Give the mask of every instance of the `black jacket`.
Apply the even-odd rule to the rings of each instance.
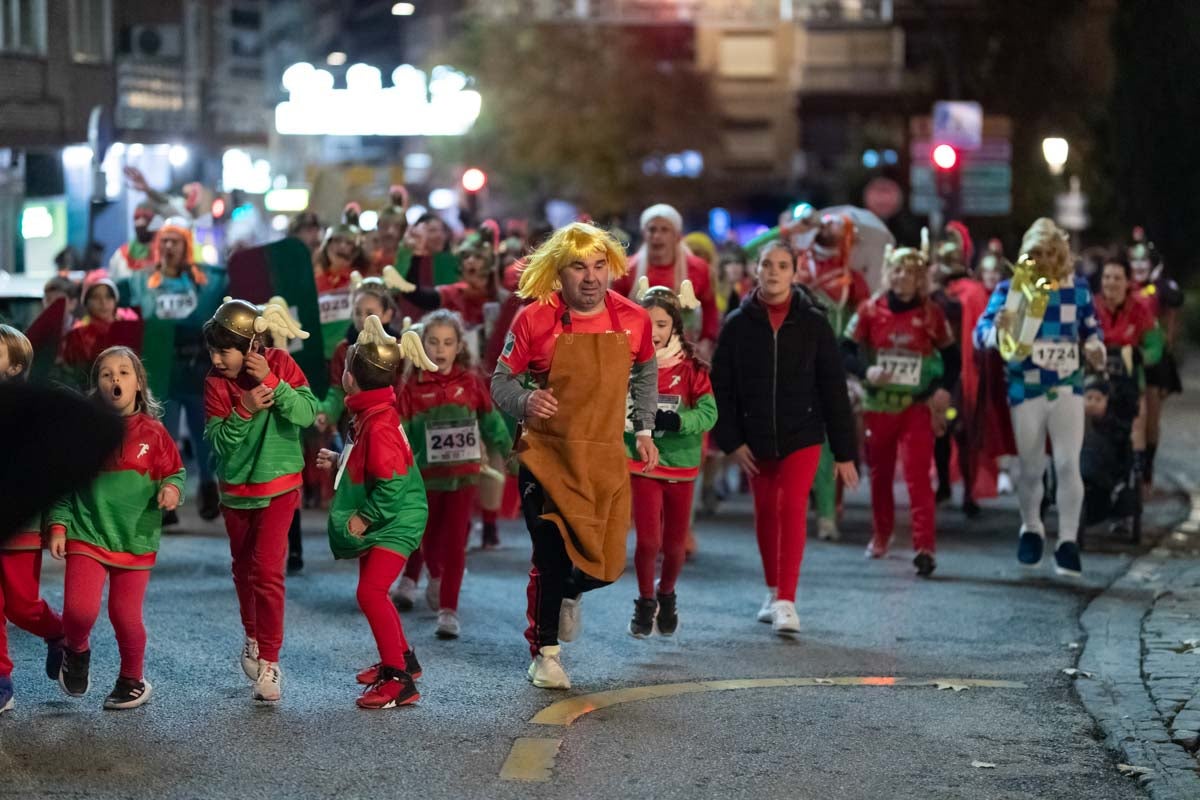
[[[747,443],[755,458],[782,458],[800,449],[828,441],[837,462],[854,460],[857,449],[856,429],[848,396],[842,356],[834,333],[825,315],[808,290],[797,286],[793,291],[790,310],[778,332],[773,331],[766,310],[755,291],[743,300],[740,307],[727,317],[717,343],[712,372],[712,382],[719,416],[713,432],[717,445],[728,453]]]

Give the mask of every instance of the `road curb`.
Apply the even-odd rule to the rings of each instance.
[[[1137,776],[1155,800],[1193,800],[1200,797],[1200,774],[1196,757],[1172,738],[1172,724],[1180,713],[1186,714],[1187,695],[1200,683],[1200,655],[1167,670],[1161,665],[1172,656],[1171,644],[1179,644],[1164,637],[1162,618],[1173,618],[1186,625],[1196,625],[1194,615],[1176,613],[1177,594],[1200,603],[1200,593],[1188,590],[1200,584],[1200,566],[1195,559],[1183,557],[1173,549],[1160,546],[1134,561],[1128,570],[1089,605],[1079,621],[1088,637],[1077,666],[1082,673],[1075,683],[1076,692],[1087,710],[1103,729],[1108,746],[1119,753],[1122,761],[1146,771]],[[1163,540],[1180,545],[1193,537],[1185,521]],[[1194,484],[1185,487],[1191,498],[1192,518],[1200,514],[1200,492]],[[1176,729],[1175,738],[1183,738]]]

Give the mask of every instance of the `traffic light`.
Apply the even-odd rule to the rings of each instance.
[[[952,218],[959,216],[961,212],[961,174],[962,164],[959,151],[951,145],[942,143],[936,145],[931,152],[935,191],[939,199],[942,211],[947,217]]]
[[[487,180],[486,173],[479,169],[473,167],[468,169],[463,173],[462,180],[462,186],[464,190],[470,194],[475,194],[482,190],[486,184]]]
[[[223,222],[229,209],[227,198],[223,195],[219,195],[212,201],[211,208],[211,213],[214,223]]]

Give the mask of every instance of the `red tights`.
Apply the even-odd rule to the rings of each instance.
[[[43,554],[41,550],[0,550],[0,677],[11,676],[13,666],[8,654],[6,620],[36,636],[49,640],[57,639],[63,636],[62,620],[39,595],[40,573]]]
[[[381,665],[401,670],[405,668],[404,654],[409,648],[398,612],[388,595],[389,588],[403,570],[406,559],[397,552],[378,547],[372,547],[359,558],[359,580],[357,590],[357,603],[367,619],[378,648]]]
[[[756,533],[767,587],[777,589],[777,599],[794,602],[806,542],[807,510],[809,493],[819,464],[821,446],[815,445],[794,452],[782,459],[762,459],[757,461],[758,474],[750,478],[754,499]]]
[[[63,622],[67,648],[76,653],[90,649],[89,636],[99,614],[105,579],[109,581],[108,610],[120,653],[120,677],[138,681],[142,679],[146,637],[142,614],[144,597],[150,577],[150,569],[126,569],[103,564],[87,555],[69,553],[65,570]]]
[[[466,551],[477,487],[469,484],[453,491],[427,491],[429,514],[421,549],[427,569],[432,577],[441,579],[439,608],[457,610],[459,596],[466,566]]]
[[[631,482],[634,521],[636,528],[635,564],[640,595],[644,598],[653,598],[655,594],[654,582],[657,558],[661,550],[663,556],[661,574],[657,591],[663,594],[672,594],[684,561],[694,488],[691,481],[669,481],[632,475]]]

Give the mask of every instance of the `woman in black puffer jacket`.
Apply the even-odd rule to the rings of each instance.
[[[836,462],[837,475],[852,489],[858,481],[853,461],[857,446],[855,426],[847,392],[843,361],[835,335],[825,315],[806,289],[795,285],[798,260],[796,252],[783,241],[770,243],[761,253],[758,266],[759,288],[726,318],[715,352],[711,379],[719,413],[713,433],[717,445],[749,474],[754,496],[756,532],[768,591],[767,600],[758,613],[759,621],[772,623],[775,633],[790,634],[800,630],[794,598],[806,539],[807,503],[823,443],[827,437]]]

